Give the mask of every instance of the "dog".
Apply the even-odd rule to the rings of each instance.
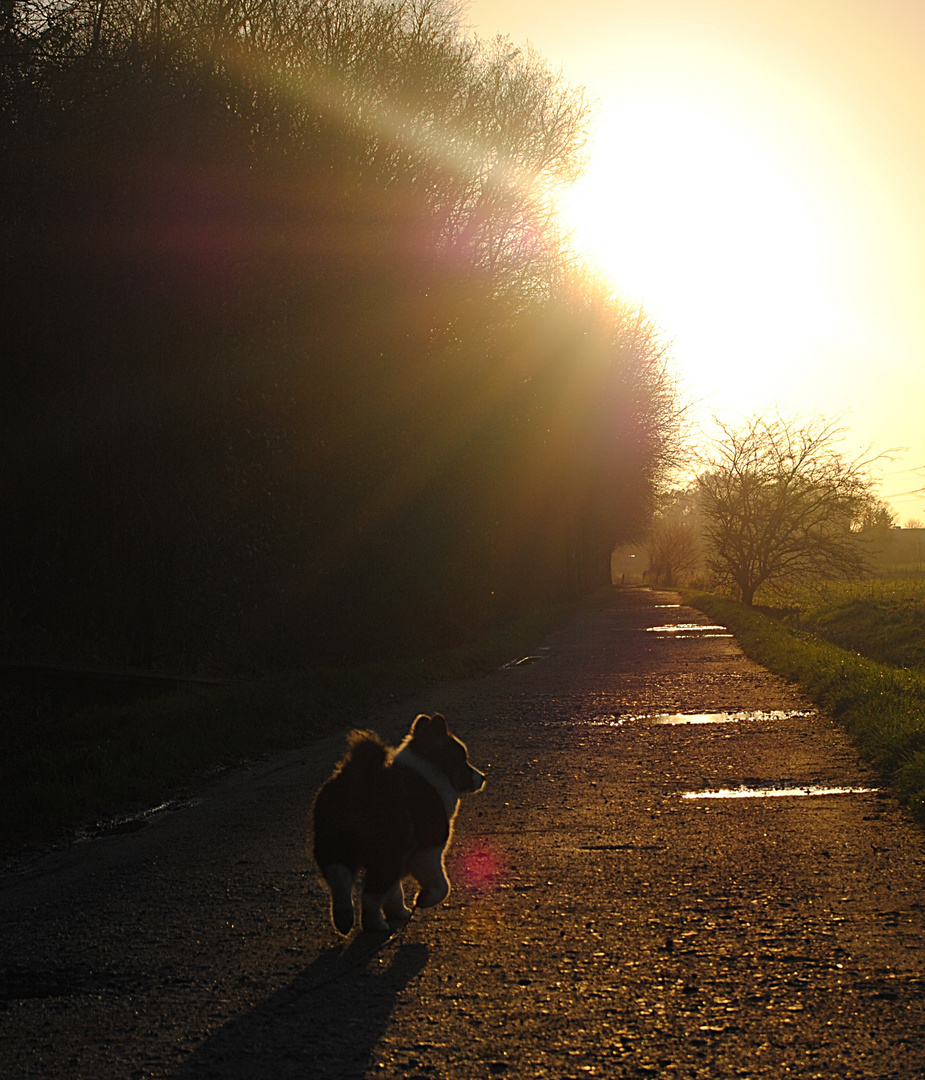
[[[331,917],[337,932],[348,936],[355,922],[353,890],[360,872],[364,871],[361,902],[361,924],[363,932],[382,933],[408,921],[412,913],[405,904],[402,879],[412,875],[420,887],[414,906],[425,908],[441,903],[451,891],[443,862],[461,795],[482,789],[486,777],[470,765],[465,744],[452,734],[443,715],[438,714],[417,716],[403,742],[395,750],[386,746],[374,732],[355,730],[348,735],[349,751],[317,793],[313,806],[314,858],[331,892]]]

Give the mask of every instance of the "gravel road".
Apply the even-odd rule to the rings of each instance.
[[[443,907],[417,913],[404,931],[386,941],[361,936],[344,944],[328,922],[325,892],[308,859],[306,842],[312,794],[344,749],[341,736],[222,777],[186,805],[154,815],[136,832],[78,843],[6,868],[0,880],[0,1077],[56,1080],[152,1077],[258,1080],[385,1078],[761,1077],[918,1078],[925,1076],[925,852],[922,836],[860,763],[845,734],[788,685],[744,657],[736,643],[671,593],[622,589],[608,606],[582,612],[527,659],[478,680],[443,685],[372,715],[344,716],[344,727],[373,727],[390,740],[400,738],[416,711],[443,711],[489,779],[486,790],[463,801],[449,865],[454,889]],[[834,794],[793,794],[810,786],[855,790]],[[705,797],[726,788],[739,797]]]

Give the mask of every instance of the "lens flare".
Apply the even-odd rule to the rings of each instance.
[[[482,893],[498,891],[507,874],[504,856],[495,846],[483,839],[478,839],[457,849],[454,856],[453,880],[461,887]]]

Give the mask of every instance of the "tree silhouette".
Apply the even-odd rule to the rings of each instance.
[[[869,554],[859,530],[874,500],[869,469],[874,459],[862,457],[847,461],[835,449],[844,431],[831,421],[817,417],[803,422],[786,418],[754,416],[737,428],[718,422],[720,434],[707,458],[705,471],[698,478],[709,566],[719,582],[735,587],[743,602],[752,605],[757,589],[794,580],[858,575],[868,568]]]
[[[673,438],[676,409],[663,351],[650,321],[588,280],[568,252],[553,216],[556,193],[582,168],[585,99],[529,51],[465,35],[454,7],[440,0],[210,0],[199,2],[25,0],[3,10],[4,64],[0,78],[1,344],[5,361],[2,475],[6,524],[0,547],[10,582],[4,614],[8,647],[42,657],[254,672],[454,641],[550,600],[564,599],[608,580],[610,547],[642,529]]]

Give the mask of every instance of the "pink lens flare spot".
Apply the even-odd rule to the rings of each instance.
[[[503,856],[496,848],[484,841],[476,841],[463,847],[456,852],[454,860],[454,877],[461,886],[482,892],[496,890],[506,875],[506,869]]]

